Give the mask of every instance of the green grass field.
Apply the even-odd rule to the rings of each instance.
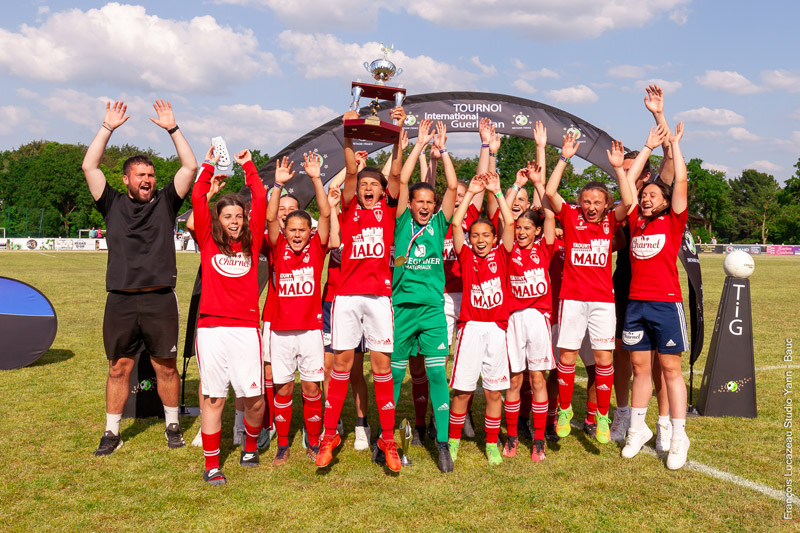
[[[101,330],[105,292],[105,255],[101,253],[0,252],[0,275],[31,283],[50,298],[59,316],[59,332],[51,350],[30,367],[0,373],[0,529],[8,531],[33,530],[279,530],[572,531],[581,530],[616,531],[713,530],[746,531],[796,528],[797,522],[783,520],[784,502],[746,486],[693,469],[670,472],[656,456],[643,453],[631,460],[621,459],[617,444],[599,445],[577,431],[556,445],[549,445],[545,463],[534,465],[529,461],[530,443],[522,440],[519,456],[489,469],[482,448],[482,399],[476,397],[477,440],[463,442],[454,474],[441,475],[435,466],[436,447],[412,451],[415,465],[393,476],[370,462],[369,452],[354,452],[351,431],[331,469],[321,473],[304,457],[296,431],[289,465],[273,469],[274,446],[262,455],[261,467],[249,471],[238,466],[238,449],[231,448],[232,404],[227,406],[223,429],[222,460],[229,483],[223,488],[210,488],[201,481],[203,457],[200,447],[167,450],[161,419],[122,420],[123,447],[108,458],[92,457],[104,427],[104,386],[107,372]],[[759,418],[691,418],[686,425],[691,442],[689,460],[781,492],[784,485],[784,368],[756,370]],[[786,338],[797,337],[800,260],[792,257],[756,257],[756,272],[751,278],[756,368],[782,366]],[[722,256],[703,256],[707,351],[723,281]],[[183,312],[187,309],[199,255],[178,254],[178,292]],[[409,382],[405,384],[396,418],[413,417]],[[197,370],[192,362],[187,385],[188,405],[196,405]],[[187,444],[199,429],[199,419],[181,418]],[[576,384],[576,418],[582,416],[586,390],[584,382]],[[350,432],[355,420],[352,402],[348,398],[343,416]],[[695,401],[705,362],[705,354],[695,366]],[[656,408],[653,398],[647,421],[654,428]],[[294,409],[293,429],[299,429],[300,409]],[[371,404],[370,423],[377,427],[378,418]],[[294,406],[301,405],[298,386]]]

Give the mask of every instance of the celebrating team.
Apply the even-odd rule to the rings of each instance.
[[[416,418],[414,444],[424,443],[428,394],[432,400],[430,437],[436,440],[439,470],[450,473],[458,457],[462,435],[470,437],[472,399],[480,378],[485,397],[485,449],[489,465],[517,455],[520,434],[532,413],[532,461],[545,459],[545,442],[570,435],[576,359],[580,353],[593,378],[584,430],[601,443],[626,440],[621,456],[633,458],[653,435],[644,420],[654,381],[659,401],[657,450],[665,452],[670,470],[684,466],[689,445],[685,430],[686,394],[679,355],[688,348],[676,261],[686,220],[687,194],[686,169],[680,148],[682,123],[671,133],[664,117],[662,90],[650,85],[644,102],[656,120],[640,153],[626,154],[617,141],[607,151],[621,201],[614,207],[612,193],[603,182],[586,183],[571,206],[558,193],[563,171],[580,146],[574,132],[564,135],[560,159],[546,181],[545,157],[546,131],[540,121],[533,129],[538,158],[518,171],[514,185],[503,193],[495,165],[501,139],[488,119],[480,120],[481,149],[476,176],[468,183],[458,181],[447,150],[445,125],[424,119],[409,159],[402,161],[407,138],[403,132],[384,170],[363,165],[366,156],[345,139],[345,170],[324,191],[317,154],[304,154],[303,170],[314,186],[320,216],[315,230],[306,211],[283,208],[283,186],[296,175],[288,158],[278,161],[269,196],[246,149],[233,156],[244,170],[251,197],[249,208],[237,194],[228,194],[209,207],[218,154],[210,147],[193,189],[194,229],[201,254],[202,287],[196,349],[202,394],[201,434],[205,460],[203,479],[214,486],[227,482],[219,463],[221,417],[229,383],[244,406],[241,466],[258,465],[260,444],[277,432],[276,466],[287,463],[295,372],[301,376],[305,454],[320,468],[329,466],[341,441],[341,414],[352,372],[369,352],[381,431],[373,448],[373,460],[396,472],[403,466],[394,439],[396,405],[409,361]],[[140,315],[125,345],[107,346],[110,374],[143,347],[155,358],[170,356],[152,349],[170,341],[170,332],[147,332]],[[111,106],[84,165],[90,189],[99,198],[99,158],[111,132],[127,120],[123,104]],[[126,176],[129,210],[144,218],[142,206],[164,198],[176,206],[189,189],[176,183],[156,192],[148,180],[145,199]],[[118,419],[109,402],[107,430],[95,455],[108,455],[121,445]],[[267,256],[271,269],[268,300],[259,325],[258,253]],[[611,263],[613,249],[630,260],[622,302]],[[173,281],[117,289],[128,300],[175,287]],[[130,230],[130,223],[111,225],[110,207],[102,203],[110,240],[109,268],[126,243],[112,247],[114,231]],[[369,441],[363,390],[357,397],[357,447]],[[659,174],[650,176],[648,158],[659,143],[665,150]],[[444,164],[445,193],[438,199],[434,184],[438,162]],[[176,423],[167,427],[170,447],[183,445]],[[103,331],[107,339],[114,323],[111,293]],[[332,252],[324,297],[320,285],[327,252]],[[156,122],[174,135],[178,129],[169,108],[168,120]],[[617,390],[617,409],[612,426],[609,414],[612,386]],[[508,433],[503,448],[497,446],[504,411]],[[446,363],[455,336],[455,348],[448,390]],[[408,185],[419,161],[423,181]],[[405,111],[397,106],[391,116],[403,124]],[[626,406],[631,372],[633,376],[632,407]],[[176,141],[182,163],[185,140]],[[429,166],[424,151],[432,143]]]

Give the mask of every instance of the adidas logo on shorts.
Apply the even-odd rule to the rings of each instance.
[[[250,387],[250,389],[257,389],[259,388],[257,384],[254,382],[253,382]]]
[[[172,353],[177,352],[177,348],[174,344],[170,351]]]
[[[275,417],[275,421],[280,422],[284,422],[286,421],[284,417],[283,416],[279,414],[279,415]]]
[[[416,398],[415,397],[414,402],[420,403],[427,402],[428,398],[425,396],[420,396]]]
[[[676,344],[671,338],[666,344],[665,346],[668,347],[675,347],[676,345]]]
[[[447,403],[445,403],[443,404],[437,408],[437,411],[445,411],[449,410],[449,407]]]
[[[438,348],[438,349],[442,350],[440,349],[446,349],[445,345],[443,344],[445,343],[441,343]]]
[[[309,422],[317,422],[321,421],[321,419],[318,415],[314,415],[314,416],[306,420]]]
[[[395,409],[393,402],[388,402],[388,403],[384,405],[381,409],[383,411],[391,410]]]
[[[605,384],[603,384],[599,386],[598,385],[597,390],[599,390],[606,391],[611,390],[609,386]]]

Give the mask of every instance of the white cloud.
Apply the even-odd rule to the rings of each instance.
[[[50,8],[47,6],[39,6],[37,9],[37,15],[44,15],[50,12]]]
[[[706,107],[696,109],[688,110],[679,113],[675,115],[675,120],[689,123],[690,122],[715,126],[730,126],[745,123],[745,118],[741,115],[731,110],[725,109],[710,109]]]
[[[0,73],[27,80],[63,83],[76,81],[87,82],[105,81],[120,86],[134,86],[151,90],[195,92],[218,92],[217,85],[209,81],[218,78],[221,69],[230,81],[243,82],[259,73],[276,74],[279,70],[273,55],[259,50],[258,40],[251,30],[236,31],[227,26],[222,26],[211,16],[196,17],[187,21],[167,19],[148,14],[144,7],[109,3],[101,8],[84,11],[74,9],[50,14],[40,26],[22,25],[17,33],[0,28]]]
[[[378,57],[381,43],[369,42],[362,44],[342,42],[338,37],[330,34],[308,34],[287,30],[278,35],[278,42],[289,54],[289,60],[295,64],[299,73],[307,79],[329,78],[333,77],[351,80],[359,78],[368,81],[369,73],[359,66],[363,63],[365,58]],[[424,55],[410,57],[397,49],[390,58],[398,67],[404,69],[404,74],[393,79],[396,83],[414,87],[416,93],[431,91],[466,90],[472,87],[479,76]]]
[[[612,67],[606,71],[606,76],[617,78],[640,78],[646,76],[646,71],[644,67],[624,64]]]
[[[698,83],[715,90],[741,95],[748,95],[763,92],[765,89],[754,84],[748,79],[737,72],[733,71],[725,71],[707,70],[704,75],[697,78]]]
[[[642,90],[651,85],[657,85],[663,90],[665,94],[670,94],[675,92],[682,87],[682,83],[679,81],[670,81],[656,78],[652,78],[648,80],[639,80],[634,84],[634,88],[638,90]]]
[[[689,12],[688,8],[684,7],[680,7],[676,9],[669,14],[669,19],[673,22],[678,25],[685,25],[688,21],[688,16]]]
[[[750,163],[743,168],[747,169],[751,169],[750,168],[758,170],[762,172],[777,172],[783,170],[783,167],[767,160],[758,160]]]
[[[488,77],[493,76],[497,74],[497,69],[492,65],[483,65],[480,61],[479,56],[473,56],[470,60],[471,63],[480,69],[483,75]]]
[[[0,107],[0,135],[7,135],[25,125],[26,122],[30,120],[30,113],[26,107],[16,106],[9,105]]]
[[[758,141],[762,140],[762,138],[750,132],[744,128],[740,127],[732,127],[728,129],[727,134],[730,138],[736,141]]]
[[[722,164],[717,164],[713,163],[703,162],[702,167],[708,170],[721,172],[727,175],[732,171],[729,166]]]
[[[343,25],[350,27],[356,25],[355,30],[360,26],[371,28],[375,26],[379,8],[388,6],[389,2],[382,1],[340,0],[325,2],[317,0],[213,0],[218,4],[228,4],[268,8],[274,12],[278,19],[289,27],[313,31],[341,29]]]
[[[511,62],[513,66],[517,69],[522,70],[526,69],[526,67],[524,63],[517,58],[511,58]]]
[[[584,84],[572,87],[556,90],[552,90],[545,93],[548,99],[560,104],[588,104],[596,102],[598,98],[597,94]]]
[[[556,72],[550,69],[542,67],[541,69],[532,71],[525,71],[519,74],[522,79],[531,80],[541,79],[543,78],[560,79],[560,75]],[[524,64],[523,69],[524,71]]]
[[[775,70],[771,71],[766,71],[762,72],[761,77],[764,84],[773,89],[780,90],[785,90],[791,93],[800,93],[800,74],[786,70]]]
[[[522,93],[531,95],[537,92],[534,86],[533,86],[528,82],[524,80],[517,80],[512,83],[512,86]]]

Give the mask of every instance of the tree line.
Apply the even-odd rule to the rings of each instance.
[[[81,166],[87,146],[44,141],[34,141],[16,149],[0,152],[0,227],[5,227],[7,236],[47,236],[76,237],[80,229],[105,226],[86,185]],[[702,168],[703,159],[693,158],[687,164],[689,184],[689,224],[695,236],[707,243],[714,237],[720,242],[800,244],[800,158],[794,167],[795,171],[781,187],[773,175],[746,168],[738,177],[729,180],[723,172]],[[123,192],[122,165],[125,159],[136,154],[146,154],[153,160],[158,187],[166,185],[181,165],[175,155],[164,159],[153,151],[126,144],[122,146],[108,146],[101,167],[111,187]],[[505,188],[514,182],[516,171],[535,157],[536,147],[534,140],[504,136],[496,165]],[[567,201],[576,200],[578,191],[586,183],[594,180],[605,181],[616,194],[616,181],[593,164],[579,173],[569,163],[563,177],[560,192]],[[477,168],[478,157],[460,158],[450,155],[459,179],[470,180]],[[244,185],[244,174],[236,165],[223,192],[239,191]],[[546,150],[548,173],[559,159],[559,150],[549,145]],[[268,154],[252,149],[254,163],[259,168],[269,160]],[[380,153],[368,162],[381,167],[389,153]],[[438,164],[437,188],[444,189],[443,166]],[[651,165],[655,172],[660,162],[659,156],[652,156]],[[179,212],[192,208],[188,196]],[[411,179],[419,179],[419,169]],[[316,205],[308,208],[314,213]]]

